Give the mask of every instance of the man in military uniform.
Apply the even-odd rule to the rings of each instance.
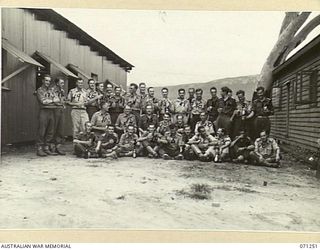
[[[130,106],[126,105],[124,109],[124,113],[123,113],[119,115],[115,124],[116,132],[117,132],[119,136],[124,133],[129,125],[134,126],[132,127],[137,128],[137,124],[135,115],[131,113],[132,110]]]
[[[110,102],[110,106],[109,113],[110,111],[111,120],[112,124],[115,124],[118,117],[123,112],[125,104],[125,100],[123,96],[121,96],[121,87],[115,87],[115,92],[113,96],[111,97]]]
[[[57,153],[50,150],[50,146],[52,145],[53,141],[54,133],[55,119],[55,115],[54,111],[56,107],[54,102],[54,98],[55,94],[50,86],[51,82],[51,78],[50,75],[44,75],[42,79],[42,86],[37,89],[37,98],[39,102],[40,106],[39,117],[39,128],[38,133],[39,133],[37,149],[37,156],[57,155]]]
[[[183,152],[184,159],[189,160],[193,160],[195,159],[195,155],[193,149],[192,149],[190,144],[188,143],[189,141],[194,135],[192,132],[190,125],[185,125],[183,130],[182,134]]]
[[[65,108],[66,94],[64,90],[64,79],[59,77],[55,79],[54,84],[52,88],[54,94],[54,98],[53,100],[55,105],[54,112],[54,136],[53,140],[55,145],[52,149],[52,151],[54,151],[60,155],[65,155],[66,153],[62,150],[61,145],[64,141],[62,133],[64,124],[64,114]]]
[[[252,152],[254,150],[254,146],[251,141],[250,137],[248,137],[246,131],[244,130],[240,130],[239,134],[240,133],[230,145],[230,154],[234,160],[233,161],[237,163],[248,163],[250,160],[250,152]]]
[[[156,132],[156,128],[154,124],[149,124],[146,131],[143,132],[138,140],[139,143],[140,141],[142,145],[144,150],[142,151],[142,155],[148,155],[149,158],[157,158],[158,156],[158,152],[159,148],[158,143],[159,134]]]
[[[87,90],[87,98],[88,98],[86,106],[89,119],[90,121],[93,115],[93,114],[99,110],[99,98],[100,100],[103,96],[103,94],[100,94],[96,89],[96,84],[94,80],[95,79],[89,79],[88,82],[89,87]]]
[[[174,123],[176,128],[177,133],[182,134],[184,130],[184,128],[186,124],[184,122],[184,116],[180,114],[179,113],[176,117],[176,122]]]
[[[269,137],[266,131],[265,132],[264,130],[260,132],[260,138],[257,138],[254,143],[255,147],[254,152],[251,152],[250,155],[255,162],[261,165],[269,167],[279,167],[280,163],[280,149],[277,143],[274,139]]]
[[[107,100],[105,91],[104,84],[103,82],[98,82],[96,85],[96,90],[101,97],[101,99],[100,97],[97,101],[99,110],[100,108],[101,110],[101,105],[99,105],[103,102],[107,102],[109,100]]]
[[[169,113],[171,114],[173,110],[173,105],[172,101],[168,98],[169,91],[168,88],[165,87],[161,89],[161,91],[162,97],[159,102],[159,120],[162,121],[165,113]]]
[[[182,151],[183,153],[183,144],[181,134],[180,136],[177,132],[176,134],[176,129],[174,124],[170,124],[169,129],[171,130],[167,132],[166,132],[164,136],[163,136],[158,140],[159,144],[159,154],[163,159],[167,160],[171,159],[182,160],[183,158]]]
[[[141,100],[139,96],[137,94],[138,85],[134,83],[131,83],[129,89],[129,93],[126,94],[125,99],[125,105],[130,106],[131,110],[132,110],[132,114],[134,114],[136,118],[136,121],[139,121],[140,117],[141,109]]]
[[[158,126],[158,119],[157,115],[153,113],[153,107],[151,105],[147,105],[146,108],[146,114],[142,115],[139,122],[139,129],[143,131],[146,131],[150,124],[154,125],[156,129]]]
[[[141,107],[145,107],[146,105],[146,99],[148,95],[146,92],[146,83],[142,82],[139,85],[139,93],[138,95],[140,99]],[[146,110],[142,110],[142,115],[145,111]]]
[[[178,97],[173,104],[173,120],[174,124],[177,120],[177,116],[182,114],[184,123],[187,124],[189,120],[190,113],[191,107],[190,103],[188,99],[185,99],[185,89],[182,89],[182,88],[178,90]]]
[[[95,132],[96,135],[100,135],[106,132],[106,127],[111,124],[111,118],[109,112],[108,114],[110,104],[107,102],[101,104],[101,110],[93,114],[91,121],[92,127],[92,131]]]
[[[236,103],[236,109],[233,114],[231,118],[230,118],[233,123],[232,126],[232,130],[231,137],[234,138],[240,134],[241,133],[239,132],[244,130],[249,131],[248,121],[248,117],[251,112],[251,106],[250,102],[246,100],[245,96],[245,92],[243,90],[239,90],[236,94],[238,98],[238,100]]]
[[[113,158],[117,158],[117,155],[116,150],[118,149],[117,145],[119,140],[118,136],[114,131],[114,126],[112,125],[108,125],[107,128],[106,132],[97,138],[97,145],[95,150],[98,154],[100,157],[105,158],[109,157]]]
[[[76,83],[76,88],[74,88],[69,91],[67,104],[71,106],[72,108],[71,115],[73,127],[73,137],[76,138],[79,133],[85,131],[85,123],[90,120],[89,119],[88,114],[86,111],[86,106],[88,98],[87,97],[87,92],[83,87],[83,80],[79,78]]]
[[[81,132],[77,134],[73,141],[74,145],[74,151],[77,157],[84,158],[95,158],[97,155],[95,151],[96,139],[95,133],[91,131],[92,127],[91,123],[87,121],[85,124],[85,131]]]
[[[120,140],[118,145],[117,154],[118,156],[123,157],[127,156],[131,156],[134,158],[139,154],[142,148],[140,142],[138,142],[138,136],[135,132],[135,127],[131,125],[129,125],[125,133],[121,135]]]
[[[191,107],[192,105],[192,104],[195,98],[195,88],[192,87],[188,89],[188,93],[189,97],[187,99],[189,102]]]
[[[269,135],[270,131],[270,125],[271,127],[269,116],[273,115],[274,111],[271,99],[266,97],[265,95],[265,91],[263,87],[258,87],[256,91],[257,95],[257,99],[254,100],[252,104],[252,114],[250,114],[249,118],[253,116],[254,116],[253,127],[254,125],[254,130],[256,134],[255,139],[259,136],[261,131],[265,130]]]
[[[208,120],[212,122],[214,125],[215,127],[215,123],[219,114],[218,110],[219,104],[219,99],[217,95],[217,90],[215,87],[211,87],[210,90],[211,98],[207,100],[206,107],[205,107],[208,114]]]
[[[210,122],[207,118],[207,113],[205,112],[201,112],[200,115],[200,121],[197,122],[195,128],[195,134],[197,134],[198,129],[200,126],[204,127],[207,133],[213,135],[215,134],[214,127],[214,126],[211,121]]]
[[[203,90],[201,89],[197,89],[196,92],[196,97],[193,101],[191,105],[191,120],[190,124],[193,130],[194,130],[197,122],[200,121],[200,114],[201,112],[205,112],[206,102],[207,101],[202,98]]]
[[[198,128],[197,134],[195,135],[190,139],[189,138],[188,144],[191,145],[191,149],[192,149],[194,153],[196,158],[202,161],[209,161],[213,159],[214,155],[214,147],[217,143],[217,139],[211,135],[207,133],[204,127],[200,126]]]
[[[153,112],[158,115],[159,111],[159,100],[154,96],[155,92],[153,87],[149,87],[148,90],[148,95],[145,100],[145,106],[141,106],[142,112],[143,113],[147,112],[146,111],[146,106],[151,105],[153,109]]]
[[[236,103],[235,99],[229,96],[228,93],[229,91],[229,94],[231,90],[227,87],[222,87],[221,90],[221,97],[219,100],[219,105],[218,109],[219,115],[216,121],[217,127],[217,129],[221,128],[225,129],[227,134],[230,135],[232,131],[231,132],[232,126],[232,122],[230,119],[236,109]]]
[[[215,156],[214,161],[216,162],[227,161],[229,158],[230,160],[230,152],[229,150],[231,142],[231,139],[227,133],[226,135],[226,130],[223,128],[219,128],[217,131],[217,137],[218,143],[216,147],[215,148]]]
[[[169,128],[169,126],[172,124],[171,119],[170,113],[166,113],[166,115],[165,113],[162,122],[161,120],[157,129],[157,132],[161,134],[162,135],[164,135],[167,131],[171,130]]]

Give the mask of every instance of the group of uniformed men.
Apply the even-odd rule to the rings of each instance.
[[[258,164],[273,167],[278,167],[280,162],[280,150],[275,140],[269,137],[270,123],[268,116],[273,114],[273,108],[271,100],[265,96],[265,91],[263,87],[258,87],[256,91],[257,97],[251,102],[247,101],[243,89],[236,92],[237,100],[233,98],[232,89],[222,86],[219,99],[216,87],[210,89],[211,98],[205,101],[202,89],[188,88],[188,99],[184,88],[178,89],[178,96],[176,100],[170,100],[168,96],[168,88],[161,88],[161,98],[155,98],[155,91],[153,87],[147,87],[145,83],[136,84],[131,83],[127,92],[107,81],[96,83],[94,79],[88,79],[88,89],[84,89],[84,83],[82,79],[77,79],[76,88],[71,89],[67,95],[64,90],[64,82],[63,78],[57,78],[52,83],[50,75],[43,75],[42,85],[37,91],[37,96],[40,104],[39,125],[39,137],[37,155],[41,156],[65,154],[61,147],[63,116],[66,105],[71,106],[71,116],[73,127],[73,133],[74,153],[79,157],[88,158],[99,157],[108,158],[146,156],[152,158],[160,157],[164,159],[214,161],[214,162],[229,161]]]

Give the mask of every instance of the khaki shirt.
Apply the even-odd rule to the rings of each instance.
[[[85,104],[88,98],[87,93],[88,92],[84,89],[83,89],[74,88],[69,91],[68,97],[67,99],[71,102],[83,104],[79,107],[75,106],[72,106],[73,109],[86,109],[85,106]]]
[[[204,127],[207,134],[214,134],[214,127],[212,123],[212,122],[207,120],[207,121],[204,122],[204,123],[201,121],[197,122],[195,128],[195,134],[198,134],[198,130],[199,126],[203,126]]]
[[[47,88],[44,86],[42,86],[37,89],[37,98],[40,104],[40,107],[43,108],[56,108],[56,105],[52,103],[48,104],[44,104],[44,102],[49,101],[53,101],[53,100],[55,96],[54,92],[52,88],[52,87]]]
[[[188,114],[190,111],[190,103],[188,99],[184,99],[182,100],[178,98],[178,100],[177,98],[173,104],[174,113],[177,114]]]
[[[94,98],[98,96],[99,94],[99,92],[95,90],[93,90],[89,88],[87,90],[87,95],[88,101],[89,101]],[[97,100],[93,102],[87,105],[90,106],[99,107],[99,100]]]
[[[161,100],[160,98],[159,105],[159,110],[160,114],[171,113],[173,110],[173,104],[171,100],[167,98],[162,98]]]
[[[276,141],[272,138],[267,138],[267,141],[265,142],[262,141],[261,138],[257,138],[255,142],[255,152],[260,154],[265,157],[269,157],[274,155],[279,148],[279,147]]]
[[[132,125],[136,127],[137,125],[136,118],[134,114],[131,114],[127,115],[124,113],[123,113],[119,115],[115,124],[115,126],[123,128],[129,127],[127,126]]]
[[[129,94],[126,94],[124,98],[125,98],[125,105],[131,106],[130,107],[134,110],[140,110],[141,108],[141,99],[137,94],[133,95]]]
[[[191,113],[194,115],[198,115],[202,112],[206,112],[205,110],[206,104],[206,100],[205,100],[202,98],[201,100],[197,100],[196,98],[194,99],[193,100],[191,106]]]
[[[92,117],[91,120],[92,125],[98,127],[106,127],[106,126],[111,124],[111,118],[109,113],[107,112],[97,111],[99,112],[95,112]]]

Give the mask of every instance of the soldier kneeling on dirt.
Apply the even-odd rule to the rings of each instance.
[[[214,148],[218,143],[217,139],[211,135],[207,133],[205,127],[201,126],[199,126],[197,132],[197,134],[192,137],[188,142],[189,145],[191,145],[191,148],[195,154],[195,157],[202,161],[209,161],[213,159],[215,155],[215,151]]]
[[[163,159],[168,160],[170,159],[181,160],[183,159],[182,151],[183,147],[182,149],[183,144],[181,135],[176,132],[176,128],[174,124],[170,124],[169,127],[170,130],[165,133],[158,141],[160,145],[159,152],[159,154]]]
[[[95,149],[96,136],[95,135],[93,131],[92,133],[92,125],[88,120],[85,124],[85,130],[84,132],[80,132],[73,141],[74,145],[74,151],[77,157],[84,158],[93,158],[97,156]]]
[[[138,138],[138,142],[141,142],[143,149],[141,153],[142,157],[143,156],[147,155],[149,158],[157,158],[159,149],[158,142],[159,135],[156,131],[156,128],[154,124],[149,124],[147,130],[147,131],[140,129],[141,135],[139,139]]]
[[[117,155],[121,157],[132,156],[134,159],[139,154],[142,148],[140,142],[138,142],[138,136],[135,132],[135,126],[131,125],[129,125],[126,129],[124,134],[121,135],[117,150]]]
[[[257,138],[255,142],[255,147],[254,151],[249,154],[252,158],[257,164],[269,167],[279,167],[280,165],[280,149],[276,141],[272,138],[270,138],[265,130],[263,130],[260,134],[260,138]]]
[[[248,163],[250,160],[250,151],[251,153],[254,149],[254,146],[251,141],[250,137],[248,137],[246,131],[242,130],[239,131],[240,135],[236,137],[234,141],[231,143],[230,148],[230,153],[233,159],[233,162],[238,163]]]
[[[97,140],[98,140],[97,145],[95,150],[98,155],[103,158],[111,157],[112,158],[117,158],[117,152],[116,154],[118,140],[118,136],[114,131],[115,129],[113,125],[108,125],[107,128],[106,133],[102,134]]]

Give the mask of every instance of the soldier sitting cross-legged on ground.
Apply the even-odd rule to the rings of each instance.
[[[230,154],[234,157],[233,162],[238,163],[248,163],[250,160],[250,152],[254,150],[254,146],[251,141],[251,140],[247,135],[246,131],[245,130],[241,130],[239,131],[240,135],[236,137],[234,141],[231,143],[230,148]]]
[[[97,157],[95,150],[96,137],[94,133],[93,131],[92,133],[92,125],[90,122],[86,122],[85,125],[85,130],[84,132],[80,132],[77,136],[73,141],[74,145],[74,150],[77,157],[84,158],[93,158]]]
[[[183,159],[182,150],[183,143],[182,140],[181,135],[176,132],[176,129],[174,124],[170,124],[169,127],[170,131],[167,131],[164,136],[163,136],[158,140],[160,148],[159,153],[162,158],[167,160],[172,159],[181,160]]]
[[[117,154],[116,151],[118,147],[117,145],[119,140],[118,141],[118,136],[114,131],[114,126],[112,125],[108,125],[105,133],[98,137],[97,140],[97,145],[95,150],[98,154],[100,157],[105,158],[109,157],[113,158],[117,158]]]
[[[139,141],[138,143],[138,136],[135,132],[135,128],[133,125],[129,125],[127,128],[125,133],[121,135],[117,151],[117,155],[121,157],[130,156],[134,158],[136,158],[137,155],[140,154],[141,149],[141,145]]]
[[[146,155],[150,158],[157,158],[158,156],[158,149],[159,151],[158,141],[159,135],[156,131],[156,129],[154,124],[149,124],[147,131],[145,131],[141,130],[141,135],[139,139],[138,140],[139,143],[140,141],[143,147],[142,155],[144,156]]]
[[[270,138],[265,130],[263,130],[260,134],[260,138],[257,138],[255,142],[255,148],[254,152],[251,152],[250,155],[254,161],[260,165],[270,167],[279,167],[280,165],[280,149],[276,141],[272,138]]]
[[[213,159],[215,155],[214,148],[214,146],[218,143],[216,138],[206,132],[205,128],[203,126],[199,126],[198,129],[197,134],[192,137],[188,142],[191,146],[191,147],[195,154],[196,158],[202,161],[209,161]]]

